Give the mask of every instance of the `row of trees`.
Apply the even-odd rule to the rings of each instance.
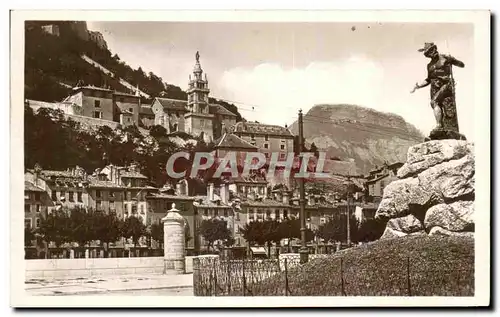
[[[30,247],[33,241],[39,239],[48,243],[53,242],[57,248],[67,243],[77,242],[79,247],[83,247],[87,246],[92,242],[97,242],[100,246],[104,248],[106,257],[109,246],[109,243],[114,243],[122,238],[131,239],[135,248],[142,237],[150,238],[162,245],[163,241],[163,224],[156,223],[147,227],[139,217],[129,217],[125,219],[118,218],[116,214],[112,213],[107,214],[99,211],[89,210],[80,207],[76,207],[70,210],[62,209],[51,213],[42,218],[39,227],[33,230],[29,228],[25,228],[25,246]],[[190,238],[189,232],[186,229],[186,243]]]
[[[269,256],[272,244],[279,245],[283,239],[287,239],[288,243],[288,249],[289,253],[292,239],[301,239],[300,223],[299,219],[294,218],[281,221],[270,219],[262,221],[253,221],[248,223],[243,227],[239,229],[243,237],[252,245],[267,246]],[[315,237],[322,239],[325,243],[341,241],[347,241],[347,216],[339,214],[334,218],[323,224],[316,230],[306,229],[306,242],[313,241]],[[386,223],[375,219],[366,219],[360,223],[353,217],[349,221],[350,227],[350,238],[352,242],[364,242],[373,241],[379,238],[383,233]],[[230,246],[234,244],[234,240],[229,229],[228,230],[226,221],[217,219],[211,219],[202,221],[200,228],[200,233],[208,243],[208,249],[212,248],[215,241],[221,241],[224,246]]]

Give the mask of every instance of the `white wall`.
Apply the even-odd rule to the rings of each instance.
[[[159,274],[163,273],[164,265],[164,257],[139,257],[137,258],[99,258],[77,259],[52,259],[30,260],[25,260],[26,266],[26,280],[31,279],[51,279],[74,278],[86,278],[96,276],[108,276],[132,274]],[[193,257],[186,257],[186,273],[192,273],[193,269]]]

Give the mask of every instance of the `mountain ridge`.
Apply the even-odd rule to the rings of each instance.
[[[375,167],[387,163],[392,163],[405,161],[408,148],[415,144],[423,142],[424,136],[416,127],[405,121],[403,117],[389,112],[381,112],[374,109],[352,104],[318,104],[313,107],[303,116],[304,126],[304,135],[307,146],[314,143],[319,150],[327,152],[327,157],[336,157],[342,160],[354,160],[356,164],[356,172],[365,174]],[[298,123],[294,122],[290,127],[291,131],[296,134],[298,133]]]

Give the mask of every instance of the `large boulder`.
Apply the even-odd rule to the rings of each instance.
[[[432,207],[426,212],[424,223],[426,228],[432,228],[438,226],[450,231],[473,231],[474,221],[473,217],[474,211],[474,201],[459,201],[449,204],[439,204]]]
[[[436,226],[431,229],[429,233],[429,236],[442,236],[461,237],[467,237],[474,238],[474,232],[454,232],[443,228],[438,226]]]
[[[399,169],[397,174],[398,178],[405,178],[409,176],[413,176],[431,167],[447,161],[458,159],[467,155],[473,155],[473,144],[466,141],[456,140],[443,140],[439,141],[431,141],[418,144],[409,148],[407,155],[407,162]]]
[[[392,229],[388,227],[386,227],[386,228],[380,239],[389,239],[401,237],[409,235],[408,234],[403,232]]]
[[[404,217],[390,219],[387,224],[386,227],[400,232],[409,233],[417,232],[423,230],[424,228],[421,222],[413,215],[411,214]]]
[[[475,177],[474,144],[469,142],[460,140],[435,140],[413,146],[408,150],[407,161],[398,172],[398,180],[392,182],[385,187],[383,196],[376,213],[377,218],[389,219],[382,238],[402,236],[415,232],[421,232],[424,228],[428,232],[433,229],[433,233],[444,235],[447,231],[454,232],[472,231],[474,224],[473,216],[474,210],[473,202],[475,194]]]

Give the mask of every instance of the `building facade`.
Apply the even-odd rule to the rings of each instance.
[[[364,183],[365,189],[366,201],[378,203],[381,199],[383,195],[384,188],[391,182],[397,179],[397,172],[399,168],[404,164],[400,162],[389,164],[385,164],[370,171],[366,178],[365,185]]]
[[[279,153],[278,160],[286,160],[287,154],[289,153],[293,153],[293,144],[294,136],[287,128],[275,125],[270,125],[253,122],[239,122],[230,129],[230,131],[242,139],[257,147],[260,152],[264,153],[269,162],[272,153]]]

